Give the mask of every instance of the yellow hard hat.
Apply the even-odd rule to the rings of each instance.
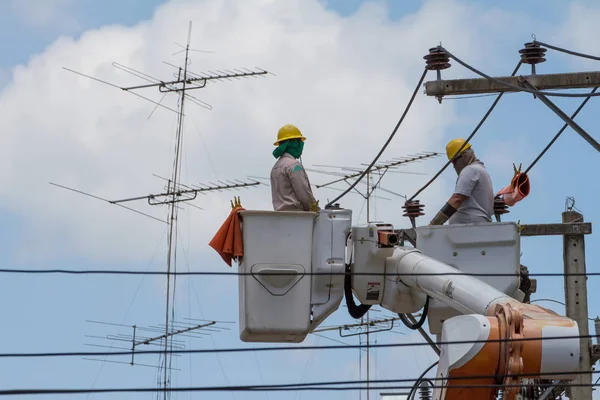
[[[292,139],[300,139],[303,141],[307,140],[301,133],[299,129],[295,125],[287,124],[278,130],[277,141],[273,144],[278,147],[281,142]]]
[[[457,138],[452,140],[447,144],[446,149],[448,160],[452,160],[457,154],[458,151],[465,142],[465,140],[461,138]],[[470,143],[468,143],[462,148],[461,153],[470,148],[472,148],[471,147]]]

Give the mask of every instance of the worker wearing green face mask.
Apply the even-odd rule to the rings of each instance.
[[[277,161],[272,169],[270,179],[271,183],[272,199],[273,206],[275,211],[314,211],[318,210],[317,202],[313,195],[307,175],[299,159],[302,154],[305,138],[301,133],[298,128],[292,125],[286,125],[279,130],[277,141],[273,144],[278,147],[272,152]]]

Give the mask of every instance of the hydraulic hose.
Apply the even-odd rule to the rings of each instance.
[[[344,294],[347,307],[349,313],[352,318],[358,319],[362,318],[368,311],[371,307],[371,305],[367,305],[361,304],[357,305],[353,297],[351,282],[351,268],[353,256],[353,252],[352,250],[350,258],[345,266],[344,290]],[[351,231],[347,236],[346,241],[351,237]]]
[[[407,399],[411,400],[415,397],[417,389],[420,383],[424,380],[424,376],[439,363],[439,360],[435,362],[423,372],[415,382],[409,393],[407,397]]]
[[[422,327],[427,317],[429,304],[429,296],[427,296],[426,300],[421,317],[417,323],[413,324],[406,316],[406,314],[398,314],[399,318],[403,322],[405,326],[412,330],[417,330]]]
[[[351,316],[356,319],[362,318],[368,311],[372,307],[369,305],[361,304],[357,305],[354,300],[351,285],[351,264],[346,264],[346,271],[344,285],[344,289],[345,299],[348,311]]]

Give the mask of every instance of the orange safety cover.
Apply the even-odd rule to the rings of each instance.
[[[517,171],[515,166],[515,174],[512,179],[510,184],[498,192],[497,195],[502,195],[505,203],[509,206],[512,206],[526,197],[527,197],[530,192],[530,183],[528,175],[524,173],[520,172],[521,165]]]
[[[232,211],[208,245],[216,250],[226,263],[231,267],[232,265],[232,260],[241,261],[243,254],[243,242],[239,212],[245,209],[241,207],[235,207]]]
[[[436,382],[437,385],[442,384],[446,386],[444,399],[449,400],[464,400],[468,399],[479,400],[496,400],[497,388],[498,383],[494,377],[498,373],[499,365],[502,364],[502,350],[498,341],[504,339],[497,318],[493,317],[488,317],[490,324],[490,333],[486,343],[475,357],[459,368],[450,371],[446,381]]]

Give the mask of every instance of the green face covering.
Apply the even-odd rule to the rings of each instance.
[[[300,158],[303,150],[304,142],[300,139],[292,139],[280,143],[280,144],[272,153],[275,158],[279,158],[286,152],[296,158]]]

